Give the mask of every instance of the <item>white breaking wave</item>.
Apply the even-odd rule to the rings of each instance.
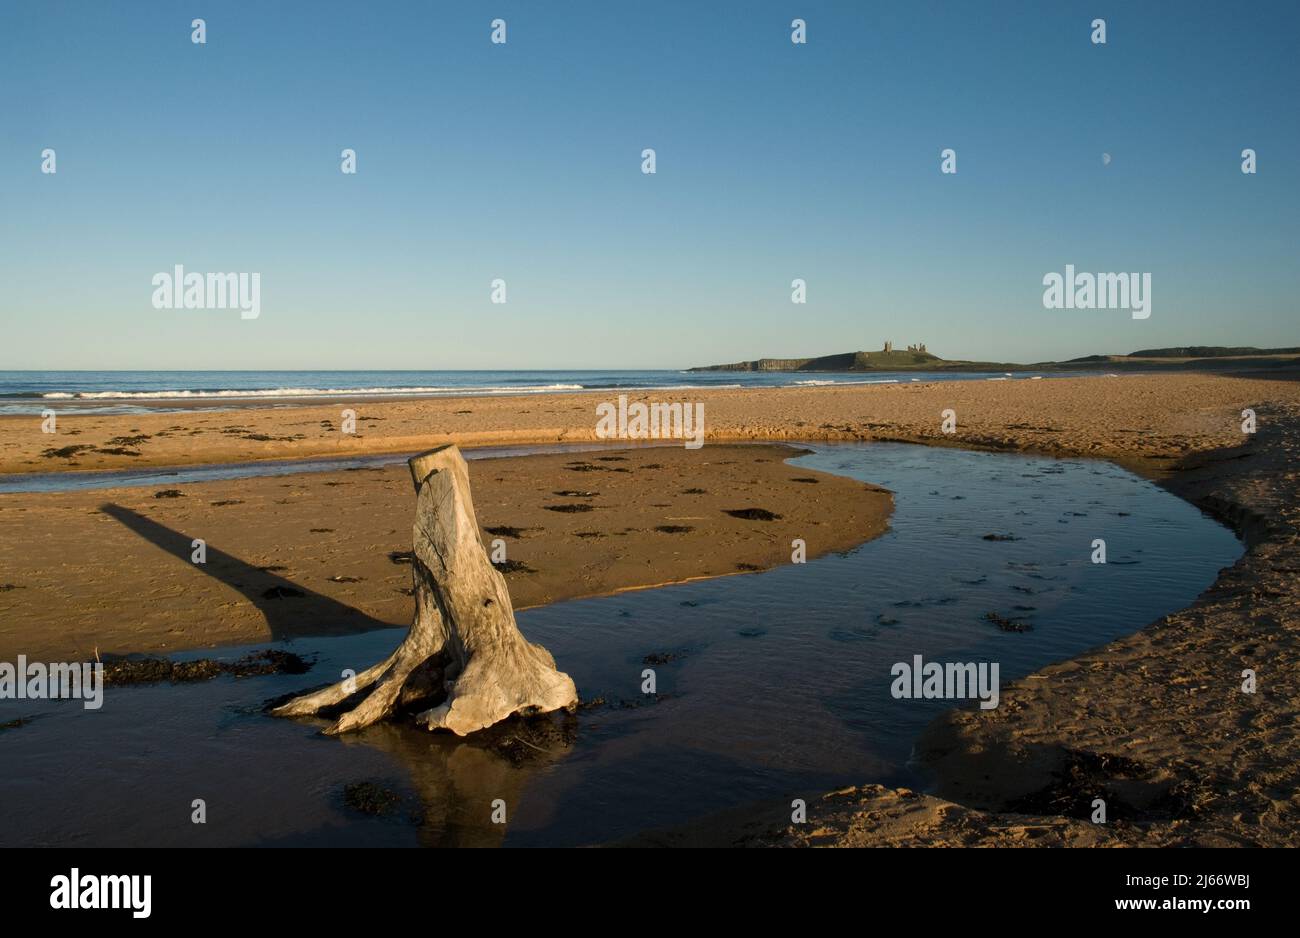
[[[521,393],[540,393],[564,390],[583,390],[582,384],[553,384],[532,386],[454,387],[419,387],[327,389],[313,388],[289,388],[238,390],[174,390],[150,391],[51,392],[42,395],[43,399],[108,400],[149,399],[156,400],[212,398],[264,398],[381,395]]]
[[[898,383],[898,379],[882,379],[847,381],[841,381],[818,379],[811,379],[793,382],[794,386],[819,386],[842,385],[856,385],[885,384]]]
[[[663,385],[643,386],[639,385],[617,386],[597,386],[590,390],[633,391],[701,390],[724,389],[739,389],[746,386],[741,384],[682,384],[678,385]]]

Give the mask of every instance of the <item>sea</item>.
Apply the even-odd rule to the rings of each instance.
[[[1028,380],[1051,376],[1028,373],[880,372],[817,373],[797,372],[691,372],[679,370],[440,370],[294,371],[0,371],[0,414],[30,414],[53,408],[62,413],[129,413],[147,410],[181,411],[218,404],[234,407],[326,398],[377,399],[403,397],[490,396],[608,391],[615,394],[630,391],[861,385],[966,380]]]

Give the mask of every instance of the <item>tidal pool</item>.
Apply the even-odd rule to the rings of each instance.
[[[591,705],[526,730],[508,723],[487,739],[468,742],[391,723],[338,739],[318,735],[323,722],[281,720],[262,714],[265,700],[328,681],[382,659],[405,633],[401,629],[277,644],[316,661],[307,675],[217,679],[203,684],[107,688],[103,708],[92,712],[76,701],[0,701],[0,722],[25,721],[0,733],[0,843],[7,845],[570,845],[600,843],[767,800],[787,818],[789,799],[868,782],[925,786],[908,762],[913,742],[925,724],[954,701],[896,699],[889,693],[896,661],[998,662],[1002,683],[1124,635],[1192,601],[1243,549],[1229,530],[1166,491],[1109,463],[969,452],[905,444],[819,444],[791,463],[877,483],[896,493],[890,532],[848,553],[767,571],[558,604],[518,614],[523,633],[548,647]],[[372,783],[384,797],[358,800],[355,783]],[[642,694],[645,669],[654,669],[658,696]],[[1105,539],[1108,563],[1093,564],[1093,541]],[[196,798],[205,802],[206,824],[191,823]],[[491,822],[497,800],[505,803],[506,824]],[[1005,632],[989,614],[1030,629]],[[816,550],[817,529],[797,534]],[[219,657],[237,658],[249,648],[230,648]]]

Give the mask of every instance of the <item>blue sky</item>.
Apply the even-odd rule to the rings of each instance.
[[[0,368],[671,368],[765,356],[812,355],[922,341],[943,357],[1032,361],[1176,344],[1300,345],[1300,220],[1298,4],[870,2],[602,3],[233,3],[194,2],[7,2],[0,6],[0,318]],[[1080,270],[1152,272],[1152,317],[1135,322],[1126,311],[1044,310],[1042,276],[1069,263]],[[262,315],[247,322],[231,311],[153,309],[151,277],[180,263],[190,270],[261,272]],[[490,21],[508,20],[507,45],[489,43]],[[938,172],[943,147],[958,152],[956,176]],[[207,19],[207,45],[190,43],[192,17]],[[342,148],[357,150],[358,174],[338,171]],[[790,303],[790,280],[808,281],[808,304]],[[792,18],[808,21],[808,44],[790,43]],[[1240,151],[1258,151],[1259,173],[1241,174]],[[1089,42],[1093,18],[1107,19],[1107,45]],[[58,174],[39,172],[43,148],[57,150]],[[509,303],[490,303],[490,282],[506,279]],[[657,174],[640,173],[644,147],[657,149]]]

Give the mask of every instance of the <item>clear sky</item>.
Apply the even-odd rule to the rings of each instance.
[[[581,2],[4,2],[0,4],[0,368],[672,368],[766,356],[813,355],[923,341],[942,357],[1032,361],[1177,344],[1300,345],[1300,94],[1300,3],[1092,2]],[[1151,272],[1152,317],[1135,322],[1126,311],[1044,310],[1042,277],[1069,264],[1081,270]],[[242,321],[236,311],[153,309],[151,277],[180,263],[190,270],[260,272],[262,316]],[[941,175],[939,152],[956,149],[958,174]],[[358,174],[339,172],[342,148],[357,150]],[[808,281],[807,305],[790,303],[791,279]],[[508,20],[506,45],[488,41],[494,17]],[[191,43],[190,20],[207,19],[207,45]],[[1089,41],[1093,18],[1107,19],[1107,45]],[[507,280],[508,304],[490,303],[490,282]],[[807,20],[808,44],[790,43],[793,18]],[[42,149],[57,150],[57,174],[40,173]],[[1240,152],[1257,150],[1259,173],[1243,175]],[[657,174],[641,174],[643,148],[657,150]]]

